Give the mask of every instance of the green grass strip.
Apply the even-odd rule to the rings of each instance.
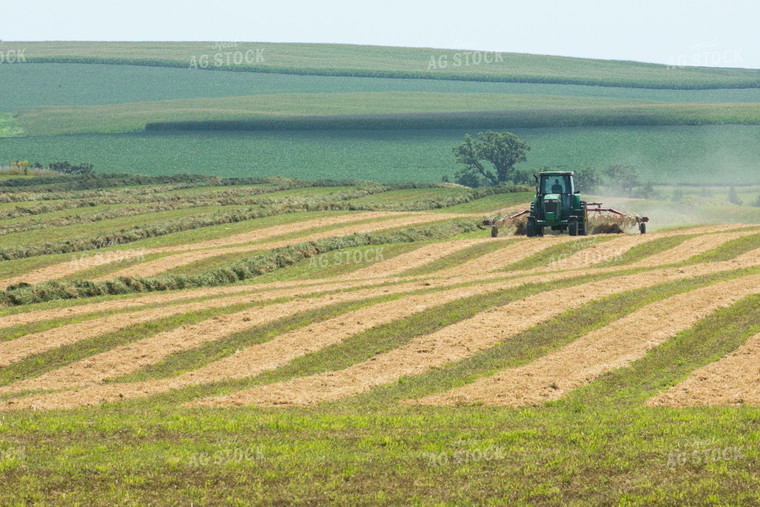
[[[233,334],[222,339],[207,343],[193,349],[174,354],[159,362],[117,379],[119,383],[140,381],[152,379],[173,377],[202,367],[208,364],[232,355],[238,350],[242,350],[255,345],[267,342],[283,334],[306,327],[311,324],[332,318],[376,304],[401,298],[406,294],[395,294],[390,296],[381,296],[362,300],[331,305],[300,313],[263,325]]]
[[[515,263],[511,264],[505,268],[499,271],[513,272],[548,266],[555,262],[559,262],[576,253],[594,245],[610,241],[617,236],[591,236],[577,239],[571,242],[564,243],[549,247],[535,254]],[[541,238],[536,238],[535,241],[541,241]]]
[[[664,237],[635,246],[620,256],[600,263],[593,266],[602,268],[615,266],[628,265],[654,255],[677,247],[685,241],[693,236],[686,235],[672,236]]]
[[[403,272],[398,276],[414,276],[432,274],[440,271],[458,266],[463,263],[493,252],[498,250],[508,245],[503,241],[495,241],[471,246],[421,266]]]
[[[697,323],[694,327],[681,332],[626,368],[614,371],[599,380],[573,392],[567,399],[556,402],[578,406],[603,405],[619,407],[641,406],[652,396],[685,380],[693,371],[728,355],[745,343],[748,338],[760,332],[760,295],[752,295],[729,307],[720,309]]]
[[[356,398],[352,403],[369,404],[374,408],[408,398],[415,398],[460,387],[483,377],[489,377],[500,371],[525,365],[559,348],[588,333],[634,312],[647,305],[677,294],[683,293],[726,280],[734,279],[748,274],[760,272],[760,268],[713,274],[625,292],[594,301],[578,307],[507,340],[496,346],[480,352],[465,360],[443,367],[438,370],[415,378],[401,379],[397,385],[383,387]],[[555,284],[544,284],[551,287]]]
[[[218,308],[214,308],[183,314],[174,315],[148,322],[130,326],[120,330],[73,343],[31,356],[0,369],[0,385],[7,385],[22,379],[33,378],[48,372],[62,367],[87,357],[167,331],[175,329],[183,325],[192,325],[212,318],[219,315],[234,313],[248,309],[253,305],[248,303]],[[257,305],[265,306],[273,302],[265,302]]]
[[[601,274],[594,277],[578,277],[555,283],[526,284],[519,287],[500,290],[491,293],[465,298],[432,308],[403,319],[378,326],[335,345],[328,346],[317,352],[296,358],[284,366],[273,371],[265,372],[257,377],[188,388],[161,395],[164,403],[178,403],[189,401],[195,397],[226,393],[236,390],[344,368],[404,345],[416,337],[432,333],[444,327],[472,317],[489,308],[503,305],[548,290],[582,284],[593,280],[609,278],[611,274]],[[226,354],[234,353],[235,348],[227,347]],[[207,346],[216,347],[223,345],[215,343]],[[196,368],[203,364],[194,363]],[[141,403],[137,400],[129,403]]]
[[[730,260],[750,251],[760,248],[760,234],[754,234],[729,241],[716,248],[693,257],[680,264],[685,265],[690,265],[702,263],[723,261]]]
[[[117,280],[101,282],[79,281],[73,283],[47,282],[32,286],[22,286],[0,292],[0,303],[4,305],[20,305],[56,299],[72,299],[109,294],[123,294],[137,292],[161,291],[226,285],[253,278],[296,263],[306,258],[323,253],[351,247],[444,239],[466,232],[471,232],[481,227],[476,221],[460,220],[394,230],[330,238],[278,248],[264,254],[247,258],[225,267],[213,269],[196,276],[173,275],[147,279],[122,277]]]

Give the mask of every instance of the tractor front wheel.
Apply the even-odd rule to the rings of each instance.
[[[577,217],[570,217],[569,221],[568,222],[568,227],[569,235],[572,236],[577,236],[579,231],[579,226]]]
[[[535,218],[531,217],[530,216],[527,220],[526,225],[526,233],[528,237],[534,237],[537,235]]]

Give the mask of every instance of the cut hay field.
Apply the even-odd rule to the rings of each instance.
[[[167,178],[104,175],[86,178],[39,177],[0,182],[0,503],[181,504],[259,503],[396,504],[400,503],[605,504],[760,503],[760,370],[760,217],[758,209],[686,197],[690,213],[671,202],[602,199],[628,209],[646,210],[651,220],[648,234],[524,237],[505,234],[492,238],[482,219],[524,208],[532,195],[521,187],[478,190],[439,184],[396,185],[346,181],[245,180],[181,177]]]

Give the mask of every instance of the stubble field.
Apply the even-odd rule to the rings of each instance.
[[[222,503],[234,498],[263,503],[466,502],[488,497],[500,503],[635,502],[687,502],[705,498],[740,503],[760,502],[756,470],[760,459],[758,393],[760,389],[760,225],[749,223],[657,225],[647,234],[491,238],[481,219],[523,208],[531,195],[518,187],[487,195],[459,187],[355,184],[344,182],[165,180],[124,181],[112,176],[89,179],[30,180],[18,187],[3,181],[2,236],[45,233],[36,240],[3,249],[0,320],[0,500],[36,502]],[[171,202],[171,216],[156,208]],[[178,211],[199,209],[191,218]]]

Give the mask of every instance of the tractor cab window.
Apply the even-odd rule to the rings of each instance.
[[[541,194],[561,194],[570,193],[569,176],[543,175],[541,181]]]

